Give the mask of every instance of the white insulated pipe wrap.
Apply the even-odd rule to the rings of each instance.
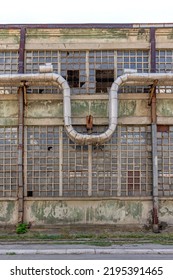
[[[0,75],[0,86],[11,86],[13,85],[19,87],[24,81],[28,86],[39,85],[53,85],[62,88],[63,92],[64,120],[64,125],[68,135],[70,139],[78,144],[82,145],[87,144],[102,144],[107,141],[111,138],[115,130],[117,125],[118,109],[118,90],[121,85],[126,84],[137,84],[146,85],[153,84],[154,80],[158,80],[158,85],[173,85],[173,73],[128,73],[121,76],[116,79],[112,85],[110,90],[109,97],[109,126],[107,130],[103,133],[95,135],[96,134],[83,134],[76,131],[73,127],[71,123],[71,106],[70,89],[68,84],[66,80],[60,75],[52,72],[52,66],[48,64],[45,68],[40,66],[40,73],[36,74],[8,74]]]

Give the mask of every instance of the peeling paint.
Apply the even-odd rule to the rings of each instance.
[[[90,201],[39,201],[32,202],[27,210],[28,217],[26,219],[29,221],[34,221],[38,224],[87,224],[85,223],[94,224],[123,224],[127,223],[136,224],[146,223],[149,215],[147,214],[150,209],[146,208],[149,206],[144,206],[142,202],[128,201],[109,200],[105,201],[95,201],[95,203],[91,203]]]
[[[63,115],[63,102],[61,101],[41,100],[43,101],[29,101],[27,105],[27,107],[25,111],[26,113],[26,117],[38,118],[49,117],[62,117]]]
[[[20,40],[20,32],[19,30],[5,29],[0,29],[0,39],[6,41],[13,41],[13,43],[15,43],[19,44]]]
[[[134,100],[126,101],[128,100],[120,100],[119,103],[118,115],[119,117],[128,116],[133,116],[135,114],[136,106],[136,101]]]
[[[169,117],[173,116],[173,100],[157,100],[157,114],[161,116],[165,116]]]
[[[5,223],[12,223],[14,218],[14,215],[18,213],[15,213],[15,202],[11,201],[6,202],[2,201],[0,201],[0,222]]]
[[[18,106],[17,102],[8,100],[9,101],[0,101],[0,114],[1,118],[7,117],[18,118]]]

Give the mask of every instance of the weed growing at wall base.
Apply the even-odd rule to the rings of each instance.
[[[16,233],[19,234],[23,234],[27,232],[28,230],[28,225],[25,223],[21,223],[17,225],[16,228]]]

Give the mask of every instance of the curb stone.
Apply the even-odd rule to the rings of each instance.
[[[1,249],[0,251],[0,255],[8,255],[12,254],[21,255],[33,255],[37,254],[48,255],[64,255],[83,254],[131,254],[163,254],[167,255],[169,254],[173,254],[173,249],[46,249],[9,249]]]

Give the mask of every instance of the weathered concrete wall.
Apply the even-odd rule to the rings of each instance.
[[[97,224],[95,225],[103,224],[126,225],[126,224],[137,225],[147,225],[151,222],[151,217],[152,201],[132,200],[113,200],[108,200],[44,200],[45,201],[37,200],[27,200],[25,203],[25,221],[30,222],[34,225],[44,225],[51,224],[55,225],[72,224]]]
[[[28,125],[39,124],[41,125],[44,119],[44,124],[56,124],[63,125],[63,101],[61,95],[54,96],[50,95],[34,95],[32,96],[28,96],[27,105],[25,109],[25,124]],[[71,99],[72,118],[73,124],[86,124],[86,115],[92,115],[94,119],[94,124],[107,124],[109,115],[108,96],[106,95],[97,95],[95,96],[84,95],[73,97],[73,95]],[[119,122],[123,124],[128,123],[136,124],[140,123],[150,123],[151,108],[148,105],[147,95],[142,93],[139,97],[134,94],[129,95],[125,94],[120,94],[119,97],[118,108],[118,112]]]
[[[10,50],[17,49],[19,48],[20,36],[20,30],[18,29],[14,30],[16,29],[0,29],[0,49],[5,50]]]
[[[17,95],[13,95],[7,96],[1,95],[0,102],[0,125],[5,126],[10,126],[17,125],[18,123],[18,108]]]
[[[70,50],[79,49],[112,49],[117,48],[132,49],[149,48],[149,42],[150,38],[149,33],[149,29],[97,29],[93,28],[83,29],[79,29],[72,28],[70,29],[27,29],[26,44],[26,50],[33,49],[66,49]]]
[[[169,225],[172,226],[173,224],[173,200],[163,199],[159,202],[159,210],[160,222],[164,222]]]
[[[8,225],[13,225],[17,224],[18,213],[17,208],[17,201],[13,200],[3,201],[5,200],[0,200],[0,225],[5,225],[10,226]]]

